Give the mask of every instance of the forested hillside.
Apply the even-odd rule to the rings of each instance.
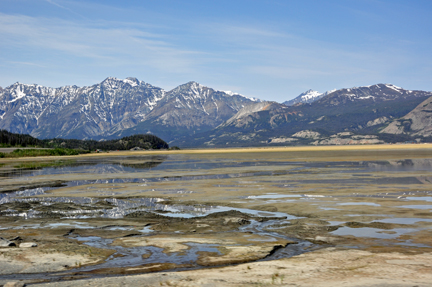
[[[4,147],[29,147],[52,148],[66,148],[71,149],[94,150],[98,149],[103,150],[128,150],[137,147],[143,149],[168,149],[169,145],[163,140],[156,136],[148,134],[142,135],[144,134],[130,136],[119,139],[104,141],[70,139],[62,139],[58,138],[41,140],[26,134],[22,134],[12,133],[5,130],[0,130],[0,144]]]

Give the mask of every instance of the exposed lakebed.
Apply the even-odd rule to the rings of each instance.
[[[128,156],[81,157],[65,160],[6,163],[1,167],[0,194],[0,236],[16,243],[36,242],[39,247],[28,249],[10,247],[0,248],[1,280],[20,278],[36,281],[40,280],[77,279],[90,276],[103,276],[111,274],[127,274],[219,266],[287,257],[318,249],[323,246],[416,252],[431,248],[428,238],[432,233],[432,161],[422,153],[377,155],[376,159],[363,161],[348,154],[305,154],[259,152],[255,153],[146,155],[132,153]]]

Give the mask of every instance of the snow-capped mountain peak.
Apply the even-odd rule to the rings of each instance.
[[[322,93],[320,93],[311,89],[307,91],[299,95],[299,96],[302,100],[306,102],[314,99],[322,95]]]
[[[134,77],[128,77],[125,79],[121,79],[114,77],[107,77],[101,84],[102,86],[115,89],[127,85],[131,87],[132,88],[134,88],[138,86],[144,86],[150,88],[154,87],[153,86],[143,81],[141,81]]]
[[[250,100],[254,102],[261,102],[261,100],[257,98],[252,97],[248,97],[238,93],[230,91],[219,91],[222,92],[230,96],[240,96]]]
[[[294,104],[301,103],[311,103],[321,98],[327,94],[328,93],[320,93],[311,89],[310,89],[305,92],[301,93],[300,95],[293,99],[285,102],[282,104],[289,106],[296,105]]]

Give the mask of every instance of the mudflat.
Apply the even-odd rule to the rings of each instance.
[[[431,282],[432,188],[432,144],[404,145],[298,147],[115,152],[65,157],[1,159],[0,174],[0,284],[16,281],[43,286],[119,286],[250,286],[284,285],[305,286],[410,286],[427,286]],[[23,243],[32,243],[34,247],[25,247]]]

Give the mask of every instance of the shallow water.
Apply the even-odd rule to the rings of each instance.
[[[236,184],[219,184],[214,186],[235,193],[239,189],[228,189],[232,187],[242,188],[247,185],[256,184],[255,190],[262,190],[261,194],[248,195],[239,197],[250,200],[261,200],[269,203],[296,202],[296,200],[315,199],[322,197],[335,198],[339,200],[335,207],[327,206],[320,208],[328,211],[337,210],[337,206],[355,205],[382,206],[375,202],[351,202],[343,197],[362,197],[393,198],[431,202],[431,198],[432,191],[417,191],[406,190],[405,185],[424,184],[416,176],[405,176],[406,173],[425,171],[429,172],[432,165],[432,161],[428,159],[415,160],[407,159],[392,161],[305,162],[297,161],[284,161],[279,158],[260,159],[259,154],[254,154],[245,158],[240,157],[236,160],[229,158],[209,158],[204,156],[178,155],[83,159],[72,162],[66,162],[60,166],[42,168],[34,170],[27,170],[22,174],[13,174],[12,178],[20,177],[23,181],[33,177],[79,174],[103,175],[104,179],[66,181],[64,187],[41,187],[9,193],[0,193],[0,205],[14,201],[33,201],[32,197],[44,195],[48,192],[68,190],[72,187],[86,186],[87,191],[96,190],[100,196],[116,196],[124,194],[124,187],[115,185],[143,183],[142,187],[152,191],[158,191],[162,194],[171,194],[188,196],[201,191],[193,188],[194,183],[216,179],[222,181],[234,178],[254,178],[255,180],[241,180]],[[188,206],[162,204],[163,199],[152,199],[117,201],[116,208],[94,211],[93,213],[101,212],[104,217],[120,217],[128,214],[126,210],[139,207],[152,211],[168,211],[170,216],[185,217],[210,214],[211,210],[225,210],[222,206],[192,208]],[[407,191],[399,192],[354,193],[334,195],[330,193],[320,194],[287,194],[286,187],[292,192],[306,191],[298,186],[317,185],[334,189],[357,189],[367,185],[375,185],[385,189],[387,184],[391,184],[393,190],[398,187]],[[38,200],[47,204],[55,202],[74,202],[82,204],[92,204],[98,199],[82,197],[68,198],[47,197]],[[149,189],[154,184],[178,180],[182,185],[190,181],[192,188],[188,189],[181,188]],[[263,168],[278,169],[264,171],[232,173],[217,172],[213,174],[198,174],[214,170],[221,171],[247,167],[254,167],[259,170]],[[161,176],[133,177],[133,174],[156,170],[162,172]],[[185,171],[197,173],[194,175],[168,176],[173,171]],[[430,209],[430,205],[400,205],[404,208]],[[269,186],[265,183],[284,182],[284,185],[270,185],[279,192],[268,193]],[[93,215],[75,213],[64,216],[77,218]],[[389,172],[402,175],[395,177],[388,177]],[[101,190],[100,184],[113,186]],[[31,212],[26,216],[35,217],[38,213]],[[383,175],[375,176],[377,171]],[[284,176],[291,179],[281,180]],[[279,167],[288,167],[281,171]],[[258,214],[249,209],[249,213]],[[349,173],[352,177],[345,177]],[[266,178],[273,178],[270,182]]]
[[[390,233],[381,229],[368,227],[358,228],[342,227],[337,230],[330,233],[336,235],[340,235],[344,236],[349,235],[357,237],[369,237],[383,239],[394,239],[404,234],[416,231],[416,229],[412,228],[397,228],[391,229]]]
[[[345,206],[348,205],[362,205],[375,206],[377,207],[382,206],[380,204],[368,202],[347,202],[345,203],[338,203],[337,205]]]
[[[416,209],[421,209],[432,210],[432,205],[404,205],[400,206],[397,207],[401,208],[405,208]]]
[[[87,245],[104,249],[111,249],[116,251],[116,253],[112,255],[103,263],[96,266],[92,266],[76,268],[75,271],[83,272],[98,269],[118,267],[133,267],[145,264],[158,263],[191,264],[197,267],[196,262],[198,258],[198,252],[213,252],[220,255],[221,254],[216,244],[185,243],[189,248],[181,252],[176,252],[166,253],[163,248],[154,247],[154,246],[131,247],[127,248],[117,245],[113,245],[113,239],[106,239],[99,237],[90,236],[86,237],[78,236],[74,236],[73,239],[83,242]],[[142,255],[148,255],[148,257],[144,256]]]
[[[379,222],[388,223],[403,224],[414,224],[420,222],[432,222],[432,219],[428,218],[385,218],[375,222]]]
[[[432,202],[432,196],[422,196],[418,197],[407,197],[404,199],[409,200],[417,200],[421,201]]]
[[[151,211],[157,213],[163,211],[163,215],[169,217],[180,217],[185,218],[200,217],[219,212],[233,210],[252,215],[268,217],[280,217],[293,219],[297,217],[285,213],[277,212],[267,212],[243,208],[239,208],[219,206],[199,206],[181,205],[177,204],[173,205],[169,205],[162,203],[166,200],[162,198],[133,198],[125,200],[119,199],[104,199],[113,205],[110,209],[95,209],[88,210],[84,209],[86,205],[90,207],[99,202],[101,199],[91,198],[84,198],[70,197],[72,198],[58,197],[28,198],[5,197],[0,202],[2,204],[13,202],[23,202],[42,203],[49,206],[54,203],[71,203],[83,205],[81,209],[69,211],[58,211],[63,219],[107,218],[121,218],[130,213],[138,211]],[[41,213],[34,210],[30,210],[26,212],[17,213],[9,209],[5,215],[12,216],[20,216],[26,218],[39,218]]]

